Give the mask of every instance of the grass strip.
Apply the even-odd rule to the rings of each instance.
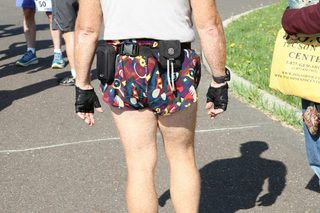
[[[287,0],[281,0],[280,2],[254,11],[246,15],[242,16],[230,23],[228,25],[225,30],[227,42],[227,64],[236,74],[252,83],[255,87],[249,88],[235,82],[231,85],[233,93],[238,95],[251,104],[266,112],[282,122],[301,130],[301,126],[302,124],[300,116],[297,116],[297,110],[285,108],[270,104],[258,93],[261,90],[265,91],[289,104],[297,109],[301,109],[301,99],[297,97],[284,95],[281,93],[270,88],[269,85],[270,71],[271,67],[273,50],[277,34],[281,27],[281,17],[287,5]]]
[[[289,108],[278,105],[264,98],[261,90],[256,87],[249,87],[243,84],[238,82],[232,81],[230,84],[231,92],[236,95],[239,99],[248,103],[261,110],[266,114],[276,120],[280,121],[286,125],[292,127],[297,130],[301,132],[302,130],[302,122],[301,115],[299,111],[293,108]]]

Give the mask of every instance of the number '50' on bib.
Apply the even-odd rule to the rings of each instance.
[[[44,12],[52,12],[52,4],[51,0],[34,0],[36,5],[37,11]]]

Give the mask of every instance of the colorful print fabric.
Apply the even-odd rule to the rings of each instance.
[[[198,99],[196,89],[200,80],[201,70],[201,63],[199,55],[194,50],[188,49],[184,49],[184,60],[182,64],[181,70],[175,70],[173,75],[174,77],[174,88],[173,92],[168,82],[167,70],[162,69],[158,64],[159,60],[159,55],[156,57],[150,56],[152,57],[138,56],[134,57],[122,55],[117,55],[116,62],[114,82],[110,85],[105,84],[101,84],[101,89],[103,93],[103,100],[109,105],[123,109],[133,109],[137,110],[146,108],[150,108],[158,115],[168,115],[188,107]]]

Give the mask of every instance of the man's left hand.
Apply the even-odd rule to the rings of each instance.
[[[213,83],[213,85],[211,84],[208,89],[207,95],[207,102],[206,106],[207,114],[211,117],[209,118],[213,119],[218,115],[226,111],[228,103],[228,85],[227,83],[216,85],[216,83]]]

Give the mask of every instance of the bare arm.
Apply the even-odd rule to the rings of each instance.
[[[76,102],[75,104],[77,115],[82,119],[90,126],[94,125],[95,122],[94,117],[94,107],[99,112],[103,112],[97,96],[91,84],[90,72],[98,38],[99,38],[101,21],[102,21],[102,13],[100,4],[100,0],[79,0],[79,8],[78,15],[76,23],[75,38],[75,65],[77,74],[76,79]]]
[[[225,70],[226,58],[226,43],[223,26],[221,19],[216,6],[215,0],[191,0],[191,5],[196,28],[199,34],[203,51],[206,59],[210,67],[213,76],[218,77],[225,76],[226,74]],[[207,102],[206,107],[207,113],[212,120],[218,115],[226,110],[228,101],[228,86],[226,82],[222,83],[216,83],[213,79],[207,93]]]
[[[75,63],[77,75],[76,84],[79,88],[84,89],[92,89],[90,75],[90,71],[96,47],[100,32],[100,28],[102,20],[102,13],[100,4],[100,0],[79,0],[79,10],[76,24],[75,37]]]
[[[216,6],[215,0],[191,0],[191,4],[196,28],[200,36],[201,44],[205,57],[211,69],[213,75],[217,77],[225,75],[226,51],[226,43],[223,26],[221,19]]]

